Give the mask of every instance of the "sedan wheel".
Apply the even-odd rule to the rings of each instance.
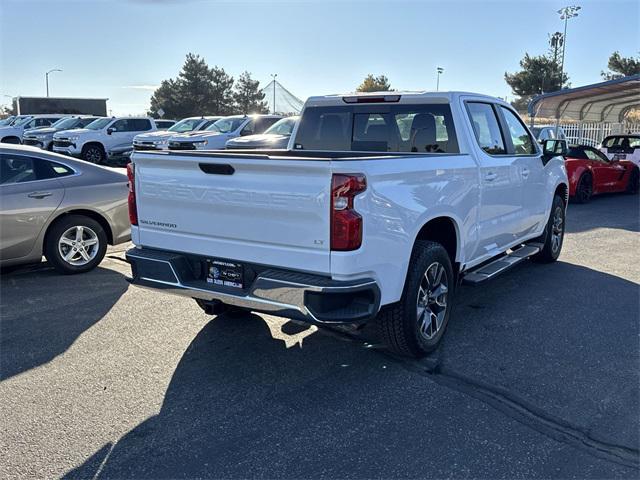
[[[64,261],[74,266],[81,266],[85,265],[95,258],[99,249],[99,242],[97,234],[90,228],[79,225],[70,228],[65,231],[59,239],[58,244],[58,248],[60,255]]]
[[[106,252],[108,239],[104,229],[95,219],[80,215],[68,215],[60,218],[54,222],[47,232],[45,243],[44,253],[48,261],[61,273],[70,274],[81,273],[89,271],[96,267],[102,260]]]

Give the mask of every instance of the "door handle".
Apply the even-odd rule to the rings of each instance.
[[[32,192],[27,195],[30,199],[31,198],[41,199],[52,195],[52,193],[50,192]]]
[[[522,177],[526,179],[529,175],[530,172],[529,169],[525,168],[522,171]]]
[[[488,181],[493,181],[497,178],[497,174],[493,172],[490,172],[485,175],[485,180]]]

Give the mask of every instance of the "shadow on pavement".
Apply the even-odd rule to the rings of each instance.
[[[147,419],[114,444],[107,444],[82,465],[66,474],[67,478],[275,478],[324,477],[359,478],[446,477],[635,477],[638,472],[600,459],[542,435],[478,401],[437,384],[402,367],[362,341],[288,328],[286,323],[266,322],[256,315],[234,320],[223,315],[209,322],[187,348],[173,376],[159,414]],[[638,285],[616,277],[562,262],[548,266],[529,265],[506,275],[501,281],[474,290],[460,289],[459,305],[437,360],[449,368],[518,390],[519,394],[588,431],[606,434],[637,449],[638,361]],[[404,361],[413,366],[429,361]],[[283,331],[293,331],[293,341]],[[572,307],[578,295],[579,308]]]
[[[60,275],[45,264],[3,270],[0,282],[2,317],[0,321],[0,381],[48,362],[65,351],[79,336],[102,318],[113,306],[128,288],[124,276],[110,269],[98,268],[86,274],[67,276]]]
[[[567,233],[576,233],[601,228],[607,228],[627,230],[631,232],[640,232],[640,199],[639,195],[617,194],[595,195],[588,204],[581,204],[569,203],[567,215]]]

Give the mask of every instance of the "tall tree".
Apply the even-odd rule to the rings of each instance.
[[[548,92],[557,91],[563,86],[567,85],[568,80],[568,76],[565,72],[560,80],[560,69],[556,61],[546,55],[536,56],[530,56],[527,52],[524,57],[520,62],[521,71],[513,73],[505,72],[505,81],[511,88],[513,94],[519,97],[512,104],[519,111],[525,111],[528,103],[533,96]]]
[[[226,74],[224,70],[218,67],[210,68],[201,56],[189,53],[177,78],[162,81],[160,86],[154,93],[151,99],[150,114],[156,116],[159,109],[164,110],[166,117],[177,118],[200,115],[227,115],[233,112],[233,78]]]
[[[234,93],[234,99],[237,112],[242,114],[259,113],[268,113],[268,107],[266,102],[264,101],[265,95],[259,88],[259,81],[253,80],[249,72],[246,71],[241,74],[236,83]]]
[[[365,78],[363,82],[357,87],[356,91],[361,92],[391,91],[393,90],[388,79],[385,75],[381,75],[375,76],[372,74],[368,74]]]
[[[618,51],[616,51],[609,57],[608,64],[609,72],[602,71],[601,76],[606,80],[610,80],[632,75],[640,74],[640,57],[635,58],[633,57],[622,57]]]
[[[154,92],[151,99],[150,109],[148,113],[155,118],[159,118],[158,110],[162,109],[165,113],[164,116],[168,118],[179,118],[190,115],[184,115],[184,111],[178,97],[179,95],[179,89],[178,82],[172,79],[163,80],[158,88]]]
[[[233,89],[234,79],[225,72],[223,68],[218,68],[216,65],[211,71],[211,86],[212,84],[210,103],[212,110],[212,114],[217,115],[228,115],[234,113],[234,108]]]

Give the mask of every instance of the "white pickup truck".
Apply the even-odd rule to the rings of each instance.
[[[541,147],[509,104],[495,98],[469,93],[387,93],[313,97],[308,100],[286,151],[259,151],[135,152],[130,167],[130,213],[134,246],[126,255],[132,267],[131,283],[194,298],[208,314],[240,309],[262,312],[321,325],[377,322],[381,336],[389,348],[403,355],[421,356],[436,348],[447,326],[457,284],[480,284],[527,258],[542,262],[556,261],[562,247],[568,184],[563,158],[567,146],[562,140],[547,140]]]

